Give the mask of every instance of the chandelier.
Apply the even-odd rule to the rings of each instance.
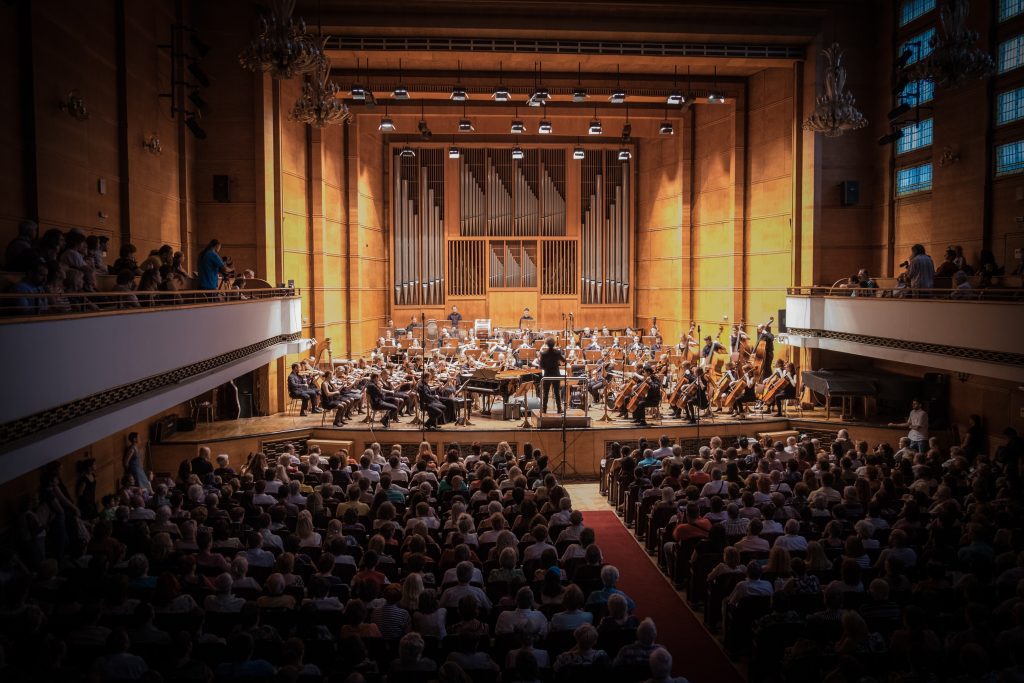
[[[270,0],[270,16],[261,16],[261,26],[259,34],[239,55],[239,61],[243,68],[255,72],[263,71],[278,79],[289,79],[298,74],[311,73],[325,58],[323,45],[316,37],[307,33],[305,23],[301,18],[295,19],[291,17],[296,0]]]
[[[830,47],[822,51],[826,61],[824,93],[816,98],[816,108],[803,123],[803,130],[822,133],[828,137],[838,137],[848,130],[854,130],[866,127],[867,121],[855,105],[855,99],[845,88],[847,74],[842,62],[843,53],[839,48],[838,43],[833,43]]]
[[[934,81],[938,86],[955,87],[972,78],[981,78],[992,74],[995,68],[994,61],[990,54],[976,47],[979,36],[978,32],[968,29],[966,22],[970,7],[968,0],[949,0],[940,8],[940,33],[930,40],[931,52],[908,69],[909,76],[913,79],[925,79]]]
[[[302,94],[293,107],[290,115],[291,119],[318,128],[345,122],[350,118],[350,113],[346,105],[338,96],[341,91],[335,82],[330,79],[330,61],[326,58],[317,64],[309,79],[304,82]]]

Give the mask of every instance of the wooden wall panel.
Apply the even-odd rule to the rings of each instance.
[[[25,140],[23,121],[23,108],[30,104],[22,100],[21,81],[24,77],[22,68],[5,68],[0,71],[0,90],[5,94],[0,100],[0,146],[5,151],[0,157],[0,236],[5,244],[16,236],[18,223],[29,214],[30,210],[26,202],[26,183],[24,162],[25,147],[32,143]],[[0,6],[0,60],[9,65],[19,64],[20,43],[28,38],[20,33],[19,10],[15,3],[5,3]]]

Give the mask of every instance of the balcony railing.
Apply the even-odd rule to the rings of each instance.
[[[48,293],[0,293],[0,324],[69,316],[153,311],[184,307],[218,305],[234,302],[299,297],[302,292],[294,288],[271,288],[170,291],[108,291],[52,294]]]
[[[831,286],[813,286],[791,287],[787,289],[787,296],[833,297],[842,298],[856,297],[871,299],[902,299],[967,302],[975,301],[1024,302],[1024,288],[995,287],[962,289],[940,288],[932,288],[920,289],[895,287],[853,288],[835,285]]]

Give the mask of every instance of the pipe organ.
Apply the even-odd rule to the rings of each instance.
[[[617,159],[617,149],[595,147],[587,151],[582,163],[572,160],[571,146],[525,146],[521,158],[513,158],[512,147],[462,147],[458,158],[447,159],[443,147],[413,145],[416,157],[401,157],[396,147],[392,153],[393,306],[447,306],[451,297],[480,298],[487,302],[500,291],[523,291],[522,303],[551,297],[553,311],[590,305],[622,307],[624,316],[630,304],[632,229],[631,165]],[[444,208],[459,215],[444,222]],[[495,312],[484,305],[482,317]]]

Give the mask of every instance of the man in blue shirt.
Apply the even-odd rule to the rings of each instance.
[[[219,255],[221,244],[219,240],[213,239],[198,257],[198,288],[204,290],[215,290],[219,289],[220,275],[228,275],[230,270]]]
[[[34,294],[44,295],[46,290],[44,286],[48,275],[48,268],[45,263],[38,261],[26,270],[24,278],[14,286],[13,291],[21,295],[17,300],[16,306],[18,314],[32,315],[46,313],[48,309],[48,299],[44,296],[30,296]]]

